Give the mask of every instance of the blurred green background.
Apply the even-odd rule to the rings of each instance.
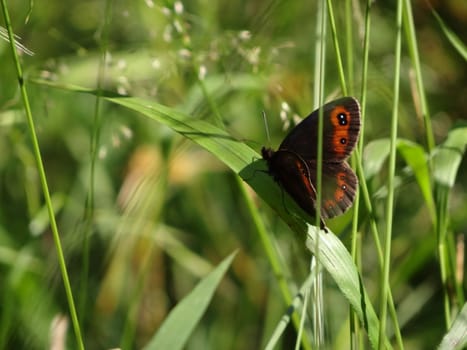
[[[114,1],[50,1],[46,2],[11,1],[7,3],[14,31],[35,55],[21,55],[30,101],[86,347],[90,349],[141,348],[157,330],[171,308],[217,263],[237,248],[237,257],[189,342],[187,349],[260,349],[286,309],[257,236],[252,234],[252,219],[240,196],[236,175],[206,151],[163,126],[120,107],[102,102],[96,123],[96,96],[77,93],[71,84],[95,89],[99,80],[102,88],[120,93],[148,98],[208,122],[218,112],[231,135],[259,151],[263,144],[276,148],[286,133],[281,115],[289,121],[312,111],[315,55],[316,2],[290,1]],[[0,39],[0,299],[0,349],[45,349],[59,339],[60,331],[51,332],[52,324],[65,325],[66,348],[75,348],[74,333],[67,319],[68,309],[33,154],[9,43]],[[424,199],[402,159],[398,163],[391,274],[393,292],[407,349],[428,349],[439,343],[446,330],[443,316],[442,291],[434,231]],[[412,1],[423,77],[437,145],[446,139],[449,130],[467,119],[467,66],[464,58],[450,43],[428,6],[427,1]],[[395,47],[395,3],[380,0],[372,6],[371,33],[364,144],[389,136]],[[292,234],[270,208],[254,198],[289,272],[287,278],[293,290],[307,276],[310,256],[302,238]],[[414,103],[414,77],[405,41],[403,44],[399,123],[399,136],[427,148],[423,121]],[[344,1],[333,3],[341,50],[350,39],[353,56],[351,75],[348,60],[344,61],[351,94],[360,98],[364,2],[352,1],[354,21],[350,34],[344,26]],[[329,348],[349,348],[347,319],[349,307],[329,278],[325,285]],[[449,203],[449,223],[454,238],[463,241],[467,226],[467,168],[464,156]],[[463,42],[467,41],[467,3],[463,0],[433,1],[432,4],[445,23]],[[378,274],[373,241],[362,226],[362,273],[367,290],[376,291]],[[341,96],[332,42],[328,39],[325,88],[326,98]],[[368,181],[378,218],[384,215],[386,168]],[[95,203],[91,215],[86,204],[90,187],[91,138],[98,135],[95,175]],[[328,223],[348,246],[351,213]],[[292,348],[297,334],[291,325],[280,343],[284,349]],[[261,112],[266,114],[272,138],[268,141]],[[98,70],[103,50],[108,53],[104,72]],[[65,86],[61,90],[37,81],[49,80]],[[461,244],[459,257],[466,251]],[[89,258],[89,269],[82,265]]]

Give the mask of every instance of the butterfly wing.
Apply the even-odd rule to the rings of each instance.
[[[343,213],[352,205],[358,184],[358,180],[355,174],[345,160],[349,156],[356,144],[360,129],[360,108],[357,100],[351,97],[344,97],[323,106],[323,169],[321,189],[322,198],[321,207],[321,225],[324,229],[324,223],[322,219],[334,217]],[[312,216],[316,215],[315,203],[316,199],[316,167],[319,110],[312,113],[293,129],[284,140],[277,151],[265,148],[261,149],[263,157],[267,162],[269,171],[301,208]]]
[[[358,186],[358,179],[355,173],[345,161],[341,162],[332,163],[323,163],[323,167],[321,191],[321,217],[324,219],[331,218],[343,214],[352,204],[355,198],[355,194]],[[316,184],[316,162],[308,162],[308,169],[310,169],[310,181],[314,184]]]
[[[323,111],[323,160],[328,161],[341,161],[346,159],[354,148],[358,138],[360,127],[360,109],[358,101],[352,97],[345,97],[326,104],[322,107]],[[317,159],[318,120],[319,116],[319,110],[316,110],[294,127],[281,144],[278,150],[288,150],[297,154],[303,159],[307,161]]]
[[[314,203],[316,199],[316,192],[310,177],[310,172],[309,165],[295,153],[287,151],[274,151],[265,149],[263,152],[263,158],[268,162],[269,171],[273,176],[274,178],[295,201],[299,206],[311,216],[315,216],[315,208]]]
[[[305,161],[298,154],[288,151],[280,151],[275,152],[266,150],[262,155],[267,161],[270,172],[286,191],[305,212],[314,217],[316,214],[316,209],[315,204],[317,195],[314,184],[316,184],[316,161]],[[340,162],[327,162],[323,163],[323,170],[321,192],[321,220],[334,217],[343,214],[353,203],[358,184],[358,178],[348,164],[344,161]],[[322,220],[323,228],[324,224]]]

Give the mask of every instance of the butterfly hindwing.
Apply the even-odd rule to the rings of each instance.
[[[295,153],[286,151],[280,151],[273,152],[268,161],[270,171],[274,178],[283,188],[297,203],[303,210],[312,216],[315,216],[315,210],[314,203],[316,199],[315,189],[311,180],[309,165]],[[263,153],[263,157],[265,157],[264,152]]]
[[[353,203],[358,185],[358,178],[348,164],[344,161],[342,162],[333,163],[327,162],[323,163],[322,181],[321,188],[321,217],[324,219],[331,218],[343,214]],[[307,165],[310,170],[310,180],[316,185],[316,164],[314,161]]]

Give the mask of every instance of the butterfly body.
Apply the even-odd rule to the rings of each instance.
[[[323,155],[322,160],[321,209],[320,215],[322,228],[324,228],[323,219],[332,218],[345,212],[353,203],[358,183],[357,177],[346,161],[357,142],[360,129],[360,108],[357,100],[351,97],[345,97],[326,104],[322,107],[323,111]],[[316,215],[316,209],[317,151],[318,126],[319,110],[316,110],[291,130],[276,151],[262,147],[262,155],[267,163],[269,172],[305,212],[312,216]]]

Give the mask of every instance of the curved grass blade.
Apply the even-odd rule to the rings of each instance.
[[[432,10],[432,12],[447,39],[460,55],[466,60],[467,60],[467,48],[460,38],[449,28],[448,28],[444,22],[435,10]]]
[[[370,342],[374,348],[377,348],[379,333],[379,327],[380,323],[376,314],[370,302],[369,296],[365,290],[357,268],[351,256],[343,244],[336,235],[329,233],[323,234],[313,226],[308,226],[308,232],[307,247],[317,256],[319,255],[314,250],[316,246],[316,242],[319,234],[319,253],[320,263],[333,278],[340,290],[348,300],[367,332]],[[387,338],[384,340],[385,348],[390,349],[391,347]]]
[[[463,349],[467,344],[467,302],[463,307],[461,311],[456,318],[449,331],[445,335],[438,349],[439,350],[452,350]]]
[[[403,139],[398,139],[396,144],[397,150],[411,169],[421,191],[431,216],[433,222],[436,222],[436,212],[432,186],[430,179],[430,172],[428,160],[428,156],[421,146],[409,140]],[[364,156],[364,171],[367,179],[371,178],[380,172],[389,155],[389,139],[385,138],[371,142],[366,146]]]
[[[389,154],[389,138],[384,138],[382,139],[374,140],[366,145],[364,150],[363,157],[363,164],[364,172],[366,179],[370,179],[374,176],[380,172]]]
[[[173,349],[171,350],[183,349],[187,342],[189,337],[203,315],[212,298],[214,293],[236,254],[232,253],[219,264],[211,273],[201,280],[198,284],[170,313],[158,331],[144,348],[145,350],[160,349]]]
[[[435,204],[433,196],[433,191],[430,179],[430,172],[427,154],[425,152],[422,146],[411,141],[403,139],[398,139],[397,149],[412,170],[423,196],[429,211],[433,223],[436,222],[436,213]]]
[[[464,155],[467,143],[467,126],[463,126],[461,127],[455,128],[450,131],[445,142],[439,146],[434,150],[433,157],[434,179],[440,185],[452,188],[454,185],[458,169],[462,160],[463,155]]]
[[[121,105],[138,112],[152,119],[169,127],[176,132],[190,139],[210,152],[236,173],[254,189],[263,200],[264,200],[283,217],[291,217],[286,212],[283,202],[280,189],[269,175],[266,174],[266,166],[263,161],[260,161],[260,155],[250,147],[234,138],[225,131],[203,120],[191,119],[184,114],[176,110],[145,99],[129,97],[105,97],[111,102]],[[287,208],[296,208],[295,203],[291,200],[287,200]]]

